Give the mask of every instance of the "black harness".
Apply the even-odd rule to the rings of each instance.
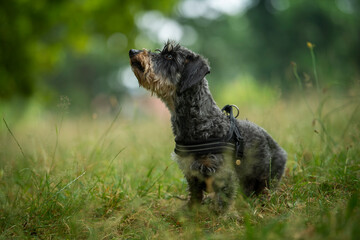
[[[227,105],[222,108],[222,111],[228,116],[230,123],[230,128],[228,134],[223,138],[213,139],[209,139],[205,141],[201,141],[189,142],[185,143],[176,141],[175,150],[174,150],[176,154],[183,157],[192,154],[198,155],[215,154],[222,153],[226,151],[234,151],[236,159],[242,158],[244,149],[244,142],[240,132],[236,124],[236,119],[239,114],[239,109],[234,105]],[[233,108],[237,108],[237,114],[234,118]]]

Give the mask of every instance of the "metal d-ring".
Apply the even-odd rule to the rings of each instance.
[[[235,105],[230,105],[230,106],[235,108],[237,111],[237,113],[235,117],[236,119],[239,115],[239,108]]]

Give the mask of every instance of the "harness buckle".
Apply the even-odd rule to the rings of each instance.
[[[239,109],[236,105],[230,104],[232,105],[227,105],[222,108],[222,111],[226,113],[225,114],[231,117],[237,118],[239,115]],[[233,116],[233,109],[234,107],[237,111],[237,112],[236,116]]]

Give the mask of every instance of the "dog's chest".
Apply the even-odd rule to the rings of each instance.
[[[207,178],[215,175],[219,173],[221,169],[225,167],[229,168],[233,168],[232,163],[231,165],[233,159],[231,155],[225,154],[210,154],[202,156],[198,156],[196,157],[192,155],[186,156],[187,157],[182,157],[174,153],[173,152],[172,157],[177,163],[179,167],[182,171],[186,177],[196,177],[203,180]]]
[[[193,156],[181,157],[175,153],[172,153],[172,159],[177,162],[177,163],[179,167],[186,177],[194,176],[198,176],[199,174],[199,178],[201,176],[200,172],[193,170],[192,169],[193,164],[196,162],[194,157]]]

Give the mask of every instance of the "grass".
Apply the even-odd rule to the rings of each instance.
[[[5,116],[0,129],[0,239],[41,238],[46,239],[263,239],[358,239],[360,235],[360,104],[359,89],[355,87],[347,93],[339,94],[320,88],[313,44],[308,42],[313,65],[316,89],[305,87],[311,85],[307,75],[303,81],[293,63],[294,75],[299,85],[300,94],[287,99],[280,99],[280,91],[256,83],[247,77],[246,81],[224,87],[225,92],[234,94],[216,96],[220,106],[230,103],[240,106],[240,118],[246,118],[265,128],[288,153],[288,161],[285,173],[279,187],[257,197],[244,198],[239,192],[230,211],[222,216],[213,215],[206,205],[190,211],[186,207],[187,184],[182,174],[170,157],[174,144],[169,120],[146,115],[138,108],[131,119],[120,111],[112,116],[107,115],[96,118],[91,115],[73,116],[66,114],[70,103],[68,97],[61,97],[57,113],[42,111],[34,104],[21,120],[10,105],[0,105]]]
[[[65,239],[148,239],[152,238],[169,239],[313,239],[357,239],[360,234],[360,182],[360,146],[360,114],[358,110],[358,98],[332,94],[321,107],[321,121],[315,121],[309,106],[319,112],[319,99],[306,94],[307,104],[298,97],[277,101],[263,108],[253,108],[239,105],[243,118],[247,118],[264,127],[288,151],[288,162],[285,175],[278,189],[258,197],[244,198],[239,193],[231,210],[223,216],[219,217],[209,213],[207,205],[191,212],[184,207],[187,186],[182,174],[170,157],[174,144],[168,119],[159,119],[140,115],[129,120],[125,115],[104,116],[94,119],[89,115],[75,117],[60,110],[58,114],[40,113],[30,119],[4,121],[0,128],[0,235],[1,239],[18,238]]]

